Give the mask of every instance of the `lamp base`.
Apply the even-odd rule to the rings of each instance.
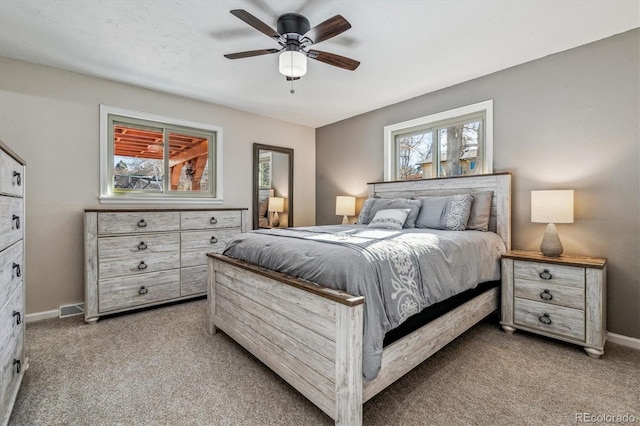
[[[344,215],[343,217],[342,224],[344,225],[349,224],[349,220],[347,216],[348,215]]]
[[[551,257],[556,257],[562,254],[563,248],[556,229],[555,224],[549,223],[547,227],[541,244],[540,249],[544,256]]]
[[[271,226],[276,228],[279,227],[280,224],[278,212],[274,212],[272,219]]]

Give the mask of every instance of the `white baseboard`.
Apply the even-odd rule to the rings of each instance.
[[[626,336],[609,332],[607,334],[607,341],[625,346],[638,350],[640,350],[640,339]]]
[[[59,310],[57,309],[53,310],[35,313],[27,314],[25,317],[25,321],[28,323],[42,320],[46,319],[57,318],[59,317]]]

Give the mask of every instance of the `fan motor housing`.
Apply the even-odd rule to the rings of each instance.
[[[306,33],[310,30],[310,24],[307,18],[299,14],[293,13],[287,13],[282,15],[278,18],[277,25],[277,32],[282,35],[291,34],[291,33],[300,35],[304,35]]]

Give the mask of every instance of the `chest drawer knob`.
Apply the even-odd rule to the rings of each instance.
[[[13,171],[13,175],[14,181],[17,186],[21,186],[21,173],[16,171]]]
[[[144,250],[148,248],[147,244],[143,242],[142,240],[138,246],[138,250]]]
[[[21,361],[17,359],[14,359],[13,361],[13,365],[16,369],[16,373],[19,374],[21,371]]]
[[[16,325],[20,325],[22,321],[21,318],[21,313],[17,311],[13,311],[13,315],[12,313],[13,318],[16,318]]]
[[[214,236],[212,236],[210,240],[210,243],[213,244],[217,243],[218,241],[216,237]]]
[[[15,263],[14,262],[12,267],[15,272],[15,276],[17,277],[21,277],[21,269],[19,264]]]
[[[549,314],[546,313],[540,316],[539,317],[539,321],[544,324],[546,325],[550,325],[552,323],[552,319],[551,321]]]
[[[215,217],[211,217],[210,222],[210,224],[217,224],[217,219]]]
[[[143,270],[147,269],[148,265],[143,261],[140,261],[139,266],[138,264],[138,268],[139,270]]]
[[[140,228],[144,228],[148,225],[147,224],[144,219],[140,219],[140,220],[137,224],[138,227]]]
[[[148,293],[148,289],[144,286],[141,286],[141,287],[138,292],[140,295],[144,295]]]
[[[20,229],[20,217],[14,214],[12,218],[12,222],[14,222],[14,225],[15,229]]]
[[[550,293],[548,289],[544,289],[542,293],[540,293],[540,298],[546,301],[549,301],[553,299],[553,295]]]
[[[544,269],[539,275],[540,278],[544,280],[550,280],[552,279],[552,275],[550,273],[548,269]]]

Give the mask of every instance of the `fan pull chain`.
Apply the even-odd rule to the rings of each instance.
[[[290,58],[291,76],[291,87],[290,94],[295,94],[295,91],[293,87],[294,82],[293,77],[293,55],[291,55]]]

